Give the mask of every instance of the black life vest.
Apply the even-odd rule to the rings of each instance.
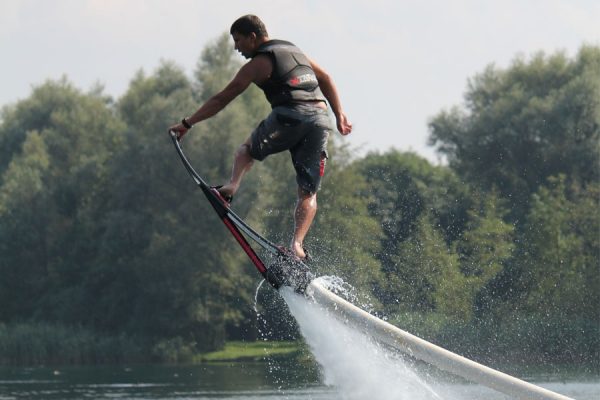
[[[267,99],[270,103],[272,107],[306,101],[324,101],[326,100],[319,87],[317,78],[310,64],[309,60],[300,49],[293,44],[289,42],[281,40],[271,40],[259,46],[254,56],[261,54],[268,54],[272,60],[273,66],[273,70],[270,78],[258,86],[263,90]]]

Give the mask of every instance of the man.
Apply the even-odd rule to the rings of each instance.
[[[235,21],[230,30],[237,51],[250,61],[243,66],[229,84],[221,91],[208,100],[193,114],[170,128],[181,139],[193,125],[215,115],[253,83],[263,90],[272,107],[272,112],[254,131],[236,152],[230,182],[217,188],[223,198],[230,202],[240,185],[243,176],[251,168],[254,159],[261,161],[269,155],[287,150],[291,153],[298,186],[298,198],[294,217],[295,221],[294,234],[289,249],[302,261],[307,257],[303,242],[317,211],[317,195],[327,156],[326,149],[328,136],[333,127],[327,112],[326,100],[330,105],[336,118],[337,128],[343,136],[351,132],[352,126],[343,112],[336,88],[331,77],[318,65],[307,57],[293,44],[285,41],[269,39],[267,31],[262,21],[254,15],[246,15]]]

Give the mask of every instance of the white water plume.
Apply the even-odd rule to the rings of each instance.
[[[346,323],[342,322],[329,312],[308,299],[295,293],[290,288],[282,288],[280,292],[298,323],[302,334],[317,361],[320,365],[325,384],[334,387],[343,400],[359,400],[369,399],[386,400],[390,399],[399,400],[436,400],[441,399],[422,378],[417,375],[408,363],[396,354],[375,343],[366,335]]]

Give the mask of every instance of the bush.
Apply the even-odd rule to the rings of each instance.
[[[73,327],[55,324],[43,323],[18,323],[10,325],[0,324],[0,365],[34,365],[57,364],[65,365],[88,364],[107,364],[127,362],[144,361],[147,357],[144,350],[146,346],[143,342],[123,335],[117,336],[105,336],[77,326]]]

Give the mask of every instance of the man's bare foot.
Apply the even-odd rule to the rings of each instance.
[[[221,185],[223,186],[214,187],[219,193],[223,199],[230,203],[232,200],[235,193],[237,189],[235,186],[230,183],[229,184]]]
[[[304,250],[303,246],[300,242],[293,241],[290,247],[292,251],[295,255],[297,257],[301,260],[303,260],[306,258],[306,254]]]

